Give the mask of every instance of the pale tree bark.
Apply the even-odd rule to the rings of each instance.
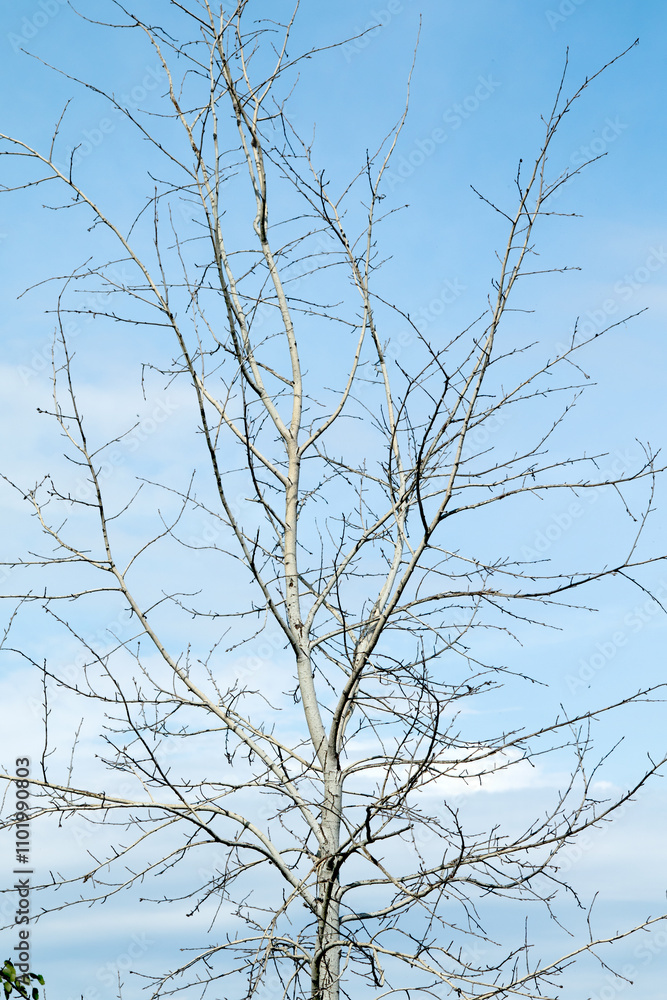
[[[551,458],[548,445],[582,388],[570,380],[586,341],[573,336],[570,347],[527,368],[524,348],[502,338],[518,281],[531,274],[537,228],[555,193],[583,167],[551,175],[549,159],[558,125],[602,70],[565,97],[565,72],[535,157],[517,170],[514,206],[490,206],[504,218],[507,233],[487,302],[465,330],[437,343],[421,334],[405,309],[375,293],[378,216],[387,209],[386,176],[408,109],[339,195],[328,183],[313,148],[295,131],[284,108],[300,66],[317,52],[290,55],[292,24],[257,22],[251,0],[230,9],[170,0],[168,31],[112,4],[124,27],[141,35],[164,69],[163,118],[157,128],[88,81],[82,84],[124,116],[146,143],[151,185],[143,208],[128,225],[80,182],[75,161],[59,166],[61,119],[44,149],[2,134],[3,151],[36,172],[5,191],[55,184],[116,249],[107,263],[88,263],[62,281],[56,305],[51,414],[87,484],[83,499],[68,480],[44,478],[32,489],[14,482],[54,553],[15,560],[6,598],[24,612],[37,602],[83,648],[85,665],[75,678],[13,643],[13,611],[2,648],[43,674],[45,725],[57,690],[105,709],[104,764],[135,782],[133,795],[77,784],[74,759],[55,775],[46,731],[41,777],[32,777],[35,817],[78,816],[131,831],[77,877],[56,880],[94,902],[167,871],[183,857],[206,848],[213,860],[186,897],[193,913],[214,899],[234,905],[237,931],[154,977],[154,997],[203,987],[251,999],[267,986],[282,998],[417,995],[421,989],[464,998],[557,996],[553,981],[574,959],[639,928],[591,935],[562,954],[533,957],[528,939],[502,947],[486,932],[480,911],[489,899],[556,910],[559,855],[580,835],[614,816],[665,763],[653,761],[628,789],[605,803],[597,799],[589,729],[592,720],[658,696],[647,685],[610,705],[568,716],[556,705],[552,720],[472,736],[458,710],[497,689],[513,673],[474,652],[481,629],[511,635],[598,581],[617,576],[644,588],[641,571],[664,557],[639,550],[661,467],[649,447],[639,469],[598,477],[598,455]],[[70,316],[129,327],[153,353],[138,373],[189,386],[193,445],[200,466],[192,476],[184,453],[182,483],[161,484],[152,525],[132,550],[118,525],[130,524],[138,493],[119,501],[102,472],[106,451],[133,431],[93,441],[76,393],[76,362],[65,328]],[[466,528],[467,521],[536,497],[583,495],[604,488],[617,492],[631,529],[604,563],[561,570],[508,553],[488,558]],[[571,753],[571,778],[525,826],[476,828],[455,792],[542,757]],[[76,614],[102,597],[128,614],[133,631],[101,652]],[[529,442],[476,444],[476,435],[510,412],[527,413],[531,429],[544,400],[546,417]],[[175,557],[146,572],[161,545],[184,561],[211,554],[215,567],[196,595],[168,577]],[[234,655],[271,637],[281,677],[234,674]],[[383,327],[398,315],[413,329],[411,358],[393,362]],[[205,742],[206,754],[179,769],[170,765],[186,737]],[[355,428],[372,429],[374,453],[358,457]],[[238,592],[221,604],[219,581],[238,572]],[[192,538],[192,519],[205,517],[212,534]],[[233,499],[238,468],[245,472],[243,503]],[[242,238],[225,213],[240,205]],[[567,401],[556,411],[547,400],[560,393]],[[198,238],[187,235],[195,205]],[[138,488],[158,489],[147,471]],[[75,290],[94,295],[82,308]],[[117,277],[119,259],[133,277]]]

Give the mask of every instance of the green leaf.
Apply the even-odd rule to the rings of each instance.
[[[5,963],[4,967],[2,971],[4,976],[5,976],[9,979],[11,983],[14,983],[16,979],[16,971],[14,966],[12,962],[8,959]]]

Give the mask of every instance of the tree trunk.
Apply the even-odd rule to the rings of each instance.
[[[326,760],[324,779],[324,799],[322,811],[322,829],[326,838],[326,846],[320,853],[322,859],[318,865],[317,896],[319,905],[317,947],[312,964],[312,1000],[339,1000],[340,954],[339,934],[340,912],[339,850],[342,795],[342,784],[337,754],[329,749]]]

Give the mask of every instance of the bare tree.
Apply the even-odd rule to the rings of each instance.
[[[502,642],[534,623],[549,625],[586,586],[611,576],[630,581],[657,557],[639,548],[660,468],[648,446],[642,468],[598,479],[599,455],[561,457],[551,443],[585,382],[578,357],[589,340],[572,331],[571,346],[550,358],[539,344],[516,344],[508,325],[520,278],[549,269],[535,264],[536,229],[560,188],[582,168],[553,173],[549,159],[558,126],[599,72],[566,96],[565,72],[545,122],[541,149],[516,171],[514,206],[490,204],[507,229],[487,301],[467,328],[439,343],[422,335],[409,314],[377,293],[377,223],[398,207],[387,198],[385,178],[407,111],[347,183],[329,182],[311,146],[294,128],[285,105],[302,58],[290,53],[291,25],[254,21],[251,0],[223,12],[204,0],[171,1],[167,31],[115,6],[120,26],[143,35],[165,73],[161,116],[144,115],[82,80],[145,139],[149,192],[135,218],[113,212],[80,182],[76,148],[62,160],[61,118],[43,149],[3,134],[3,154],[20,158],[22,179],[4,188],[59,187],[67,199],[50,207],[79,212],[91,230],[81,266],[57,281],[51,415],[64,439],[73,474],[17,486],[44,536],[44,550],[13,564],[6,598],[27,612],[35,604],[82,646],[81,670],[74,678],[12,643],[13,616],[3,644],[43,674],[45,726],[58,710],[56,690],[105,709],[103,764],[135,783],[135,794],[121,795],[77,783],[79,763],[51,764],[47,725],[40,779],[33,777],[34,818],[80,816],[123,834],[74,880],[83,900],[101,900],[183,863],[190,882],[176,910],[232,909],[238,929],[153,979],[153,997],[208,986],[215,996],[254,997],[270,979],[281,997],[444,995],[470,998],[556,996],[558,976],[578,957],[633,931],[587,936],[563,954],[534,956],[529,939],[496,942],[486,919],[495,905],[556,916],[564,885],[558,857],[581,833],[608,819],[663,765],[652,762],[625,793],[603,802],[597,795],[589,724],[601,714],[653,697],[650,688],[573,718],[557,707],[549,719],[511,729],[491,722],[483,733],[466,709],[499,697],[505,680],[534,679],[487,657],[489,634]],[[149,351],[136,373],[137,385],[189,386],[193,403],[176,414],[189,449],[168,482],[156,482],[150,466],[128,494],[103,471],[137,427],[122,411],[106,440],[95,440],[83,417],[68,324],[86,321],[118,340],[109,353]],[[520,558],[502,543],[502,525],[531,514],[533,500],[557,493],[571,499],[605,487],[616,492],[629,519],[609,543],[605,564],[562,568]],[[570,780],[524,822],[505,816],[480,828],[460,791],[548,755],[571,760]],[[413,349],[395,358],[385,332],[398,316],[414,333]],[[130,630],[101,645],[87,623],[123,614]],[[238,671],[238,652],[264,645],[271,657]],[[207,874],[198,880],[186,859],[207,853]]]

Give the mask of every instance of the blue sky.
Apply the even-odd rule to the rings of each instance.
[[[316,122],[314,152],[335,187],[380,143],[402,114],[414,47],[419,39],[407,117],[387,179],[387,204],[396,210],[378,231],[386,261],[377,287],[419,320],[436,341],[481,312],[504,236],[502,221],[470,190],[472,185],[500,205],[511,204],[518,160],[535,157],[569,48],[568,93],[638,38],[640,43],[589,88],[565,120],[551,159],[555,175],[593,155],[605,155],[565,189],[555,204],[563,216],[545,220],[537,236],[543,266],[580,268],[534,280],[523,293],[522,306],[535,312],[515,317],[518,341],[537,339],[554,352],[571,337],[576,318],[593,330],[645,309],[631,324],[620,326],[584,353],[591,386],[555,443],[560,452],[605,452],[600,469],[635,469],[641,461],[640,441],[663,444],[666,410],[667,233],[665,229],[667,12],[659,0],[630,4],[614,0],[471,0],[467,3],[406,0],[325,4],[304,0],[295,27],[294,49],[353,39],[303,64],[290,111],[296,130],[309,135]],[[2,131],[45,146],[66,100],[72,99],[61,134],[63,149],[80,147],[82,179],[120,217],[128,220],[146,183],[144,149],[100,99],[21,52],[21,47],[73,74],[130,98],[142,112],[159,108],[159,74],[155,57],[130,33],[114,33],[83,23],[62,0],[17,0],[0,11]],[[54,287],[47,284],[18,300],[25,287],[70,270],[106,244],[95,232],[87,238],[76,214],[44,211],[43,202],[56,199],[42,187],[0,201],[0,252],[3,270],[0,368],[3,472],[26,483],[63,469],[58,439],[34,410],[48,405],[48,367]],[[604,584],[591,597],[600,613],[575,612],[560,621],[563,632],[526,631],[523,646],[499,649],[519,669],[536,670],[551,683],[549,690],[510,690],[504,702],[480,709],[480,721],[501,711],[513,719],[563,702],[572,712],[605,703],[664,677],[665,620],[648,597],[634,588]],[[151,919],[150,936],[131,901],[121,899],[95,911],[70,909],[34,929],[35,954],[55,996],[101,1000],[115,995],[109,972],[146,957],[155,966],[174,948],[200,940],[206,924],[183,930],[166,911]],[[581,856],[572,858],[572,878],[588,896],[602,886],[600,907],[607,922],[628,923],[663,910],[667,877],[662,840],[667,799],[656,782],[614,827],[594,835]],[[164,476],[176,475],[189,439],[177,420],[190,403],[176,386],[142,401],[138,386],[124,382],[121,348],[134,352],[130,337],[119,332],[118,345],[77,341],[83,398],[94,429],[115,434],[119,411],[138,413],[137,452]],[[618,506],[608,494],[592,496],[575,514],[561,500],[503,526],[502,544],[562,560],[584,553],[592,558],[624,542],[616,533]],[[609,985],[599,966],[586,967],[571,983],[573,997],[655,999],[663,996],[667,935],[621,946],[617,963],[633,965],[634,986]],[[661,753],[664,705],[628,710],[621,729],[604,719],[597,728],[602,749],[626,738],[603,777],[618,789],[633,779],[647,752]],[[0,675],[0,693],[12,716],[3,724],[2,759],[23,751],[38,757],[41,745],[35,724],[36,683],[14,664]],[[82,846],[75,830],[54,832],[37,841],[41,869],[75,866]],[[17,497],[6,490],[0,496],[8,558],[36,537]],[[667,551],[664,489],[643,543],[646,556]],[[135,449],[127,448],[112,471],[108,486],[121,490],[135,471]],[[493,790],[501,810],[519,809],[531,786],[529,778],[515,787]],[[667,597],[667,565],[649,568],[642,580]],[[52,633],[35,633],[24,632],[37,658],[52,652]],[[387,321],[386,337],[400,348],[407,330],[396,316]],[[54,729],[64,743],[78,721],[64,711]],[[16,166],[0,158],[1,180],[17,178]],[[258,16],[290,6],[256,0]],[[103,0],[85,7],[102,18],[112,7]],[[57,652],[64,662],[75,653],[65,643]],[[111,615],[100,605],[98,619],[104,629]],[[499,434],[521,436],[523,429],[508,426]],[[553,775],[543,773],[538,787],[549,788]],[[144,1],[138,9],[154,13],[157,5]],[[129,984],[125,997],[139,996],[138,986]]]

